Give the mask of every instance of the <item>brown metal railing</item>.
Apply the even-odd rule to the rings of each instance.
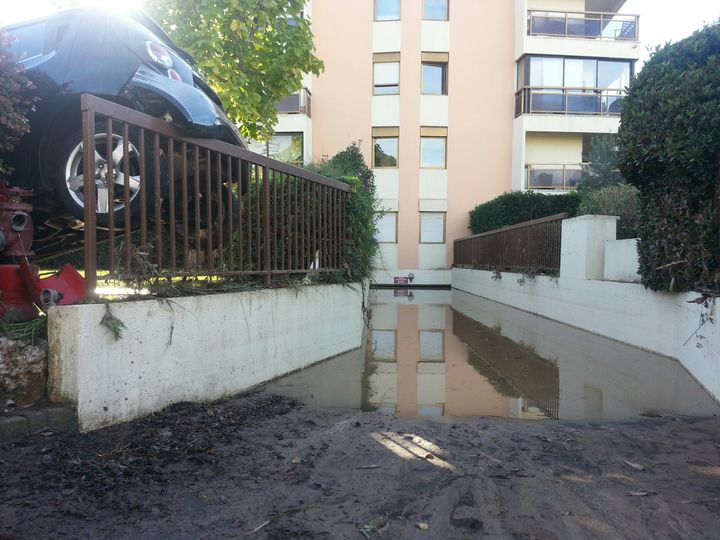
[[[531,271],[537,273],[558,274],[560,267],[561,237],[561,223],[569,214],[562,213],[459,239],[454,241],[454,267],[508,271]]]
[[[581,180],[583,167],[587,164],[545,164],[541,165],[533,164],[526,164],[526,185],[528,189],[549,190],[571,190],[576,188]]]
[[[534,10],[529,10],[527,32],[528,36],[544,36],[574,38],[597,39],[637,42],[639,38],[639,16],[613,13]]]
[[[560,114],[597,115],[617,116],[622,113],[622,100],[626,94],[623,90],[583,87],[524,87],[515,93],[515,116],[530,113]]]
[[[341,270],[346,258],[346,199],[350,189],[348,185],[218,140],[189,138],[175,127],[161,120],[85,93],[81,99],[83,126],[83,174],[81,179],[84,214],[86,293],[92,296],[97,284],[98,240],[108,241],[102,270],[108,270],[103,279],[120,281],[154,277],[226,277],[261,276],[266,285],[273,275]]]

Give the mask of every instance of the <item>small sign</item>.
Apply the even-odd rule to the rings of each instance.
[[[395,289],[394,292],[394,297],[408,297],[409,295],[409,290],[407,289]]]
[[[394,284],[397,285],[408,285],[409,281],[408,277],[394,277]]]

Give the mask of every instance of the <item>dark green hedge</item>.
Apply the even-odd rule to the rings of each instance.
[[[718,234],[720,180],[720,23],[698,31],[684,40],[664,47],[655,52],[631,84],[623,105],[622,121],[618,139],[620,169],[626,180],[640,189],[639,234],[640,271],[644,285],[655,290],[685,291],[703,289],[720,290],[720,240]]]
[[[581,201],[581,196],[577,193],[572,193],[555,195],[525,191],[516,191],[498,196],[490,201],[478,205],[470,213],[470,225],[472,233],[476,234],[519,223],[530,220],[566,212],[572,217],[576,215]]]

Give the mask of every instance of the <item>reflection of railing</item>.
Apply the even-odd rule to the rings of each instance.
[[[526,164],[527,186],[528,189],[575,189],[580,182],[583,168],[583,164],[552,164],[534,165]]]
[[[515,116],[530,113],[595,115],[608,115],[613,116],[621,114],[622,99],[626,93],[622,90],[600,88],[578,87],[524,87],[515,94]]]
[[[625,15],[613,13],[589,12],[573,12],[529,10],[527,31],[530,36],[540,35],[545,36],[630,41],[634,42],[638,41],[639,15]]]
[[[561,223],[568,215],[564,213],[550,216],[455,240],[454,245],[454,267],[514,271],[528,271],[558,274],[560,265]]]
[[[276,105],[276,110],[278,113],[293,114],[305,114],[309,117],[311,117],[311,92],[306,88],[304,88],[296,93],[282,98]]]
[[[521,397],[535,405],[543,411],[547,417],[557,419],[559,411],[559,371],[557,365],[541,357],[529,347],[512,341],[497,332],[462,314],[453,310],[453,332],[468,348],[471,353],[468,361],[481,375],[485,376],[498,393],[507,397]]]
[[[168,122],[84,93],[81,99],[83,127],[83,174],[69,179],[82,193],[84,208],[84,232],[86,293],[93,295],[97,278],[98,236],[107,239],[107,280],[119,280],[205,276],[236,278],[256,277],[268,284],[272,276],[307,273],[311,267],[325,271],[341,271],[346,260],[346,200],[350,187],[346,184],[218,140],[190,138]]]

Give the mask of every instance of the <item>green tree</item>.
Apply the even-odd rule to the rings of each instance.
[[[309,21],[301,16],[305,0],[227,0],[223,1],[171,0],[149,0],[150,11],[176,43],[194,56],[200,69],[221,98],[231,119],[242,124],[243,135],[254,139],[265,138],[271,134],[277,119],[275,103],[298,90],[304,73],[320,74],[324,65],[314,54],[313,38]]]
[[[603,134],[592,138],[587,159],[588,163],[583,169],[578,190],[583,191],[595,191],[619,184],[623,179],[618,169],[617,140],[616,136],[611,134]]]
[[[699,30],[684,40],[658,49],[631,83],[623,105],[622,120],[618,136],[620,170],[628,182],[639,189],[639,246],[640,272],[643,284],[655,290],[720,292],[720,138],[720,22]]]

